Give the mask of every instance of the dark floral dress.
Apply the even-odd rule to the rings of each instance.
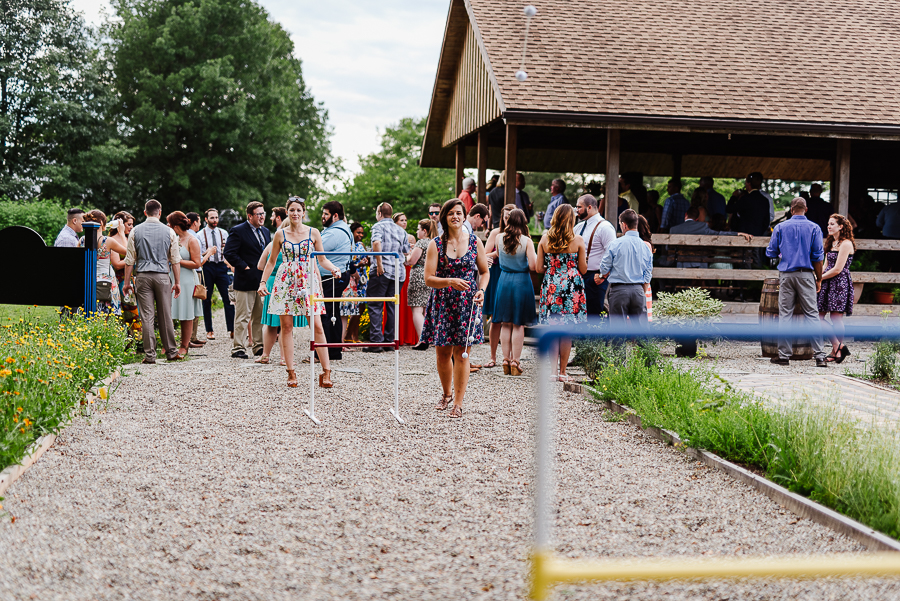
[[[585,322],[587,318],[583,278],[578,269],[578,253],[561,253],[557,254],[545,253],[544,258],[545,273],[542,286],[540,302],[540,323],[553,325],[572,324]]]
[[[833,277],[822,281],[822,285],[817,298],[818,313],[841,312],[848,316],[852,315],[854,298],[853,283],[849,268],[853,259],[852,253],[847,259],[846,263],[840,273]],[[826,255],[826,265],[824,270],[827,271],[834,267],[838,255],[837,251],[829,251]]]
[[[443,278],[457,278],[466,280],[469,284],[469,290],[459,291],[449,286],[441,289],[434,289],[428,302],[421,340],[436,346],[458,346],[462,347],[483,343],[483,326],[479,310],[472,312],[474,295],[478,288],[476,279],[478,274],[477,261],[477,238],[470,233],[467,253],[460,258],[452,259],[446,256],[440,237],[434,239],[439,256],[436,276]],[[467,342],[468,329],[472,323],[473,342]],[[477,319],[477,323],[471,322]]]

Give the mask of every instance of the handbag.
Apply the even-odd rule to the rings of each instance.
[[[192,296],[196,299],[205,300],[207,299],[207,289],[205,285],[203,276],[202,272],[197,272],[200,277],[200,283],[196,284],[194,288]]]
[[[113,281],[105,279],[96,279],[96,300],[102,302],[112,302],[112,289]],[[109,269],[111,273],[111,265]],[[113,278],[114,276],[110,273]]]

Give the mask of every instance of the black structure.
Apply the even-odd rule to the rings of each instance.
[[[42,237],[32,229],[21,226],[11,226],[0,231],[0,253],[8,258],[6,270],[8,284],[0,287],[0,304],[33,305],[80,307],[85,303],[85,274],[86,254],[91,254],[89,248],[61,248],[47,247]],[[95,247],[95,236],[86,236],[86,242]],[[96,263],[96,247],[92,254]],[[90,229],[87,233],[92,234],[94,230]]]

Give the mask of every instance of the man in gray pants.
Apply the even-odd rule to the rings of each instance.
[[[599,286],[608,280],[610,283],[608,295],[609,315],[611,320],[630,318],[640,324],[646,324],[647,317],[645,292],[649,289],[652,273],[652,253],[649,247],[638,235],[638,217],[635,211],[628,209],[620,214],[619,221],[624,235],[612,241],[601,261],[599,270],[600,276]]]
[[[778,266],[780,283],[779,290],[779,326],[791,325],[795,306],[799,304],[805,316],[806,326],[818,328],[817,294],[821,287],[824,253],[822,232],[818,225],[806,218],[807,205],[804,198],[798,197],[791,202],[791,218],[777,225],[773,231],[766,255],[773,258],[780,257]],[[778,356],[769,360],[774,364],[789,365],[792,352],[792,339],[779,335]],[[817,367],[827,367],[821,334],[811,335],[811,343]]]
[[[131,288],[132,269],[135,274],[135,292],[140,310],[144,352],[143,364],[152,364],[156,363],[156,345],[154,322],[158,312],[160,336],[168,361],[176,361],[182,358],[178,353],[171,312],[172,298],[180,295],[180,244],[176,233],[160,221],[161,205],[157,200],[148,200],[145,206],[146,221],[133,229],[127,241],[123,292],[127,293]],[[169,277],[170,263],[174,279],[174,286]]]

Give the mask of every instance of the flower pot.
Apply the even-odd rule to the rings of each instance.
[[[888,305],[893,303],[894,293],[890,291],[873,291],[873,299],[876,304],[881,304]]]
[[[853,282],[854,297],[853,295],[854,301],[854,305],[858,304],[863,291],[864,283],[858,282]]]

